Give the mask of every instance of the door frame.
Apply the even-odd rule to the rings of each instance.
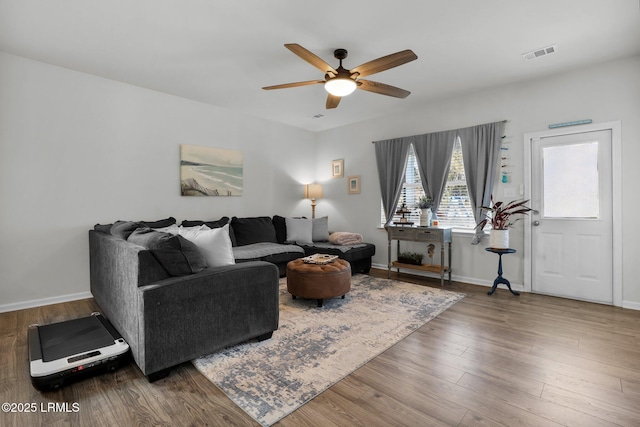
[[[621,143],[621,121],[615,121],[553,129],[524,134],[524,198],[531,200],[532,175],[531,171],[532,167],[532,141],[536,139],[605,130],[611,130],[612,156],[612,238],[613,302],[613,306],[622,306],[622,166]],[[532,292],[532,258],[531,217],[527,214],[524,219],[524,292]]]

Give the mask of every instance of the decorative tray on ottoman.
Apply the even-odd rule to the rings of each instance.
[[[315,254],[302,258],[304,262],[304,263],[313,264],[328,264],[330,263],[339,257],[335,255],[321,254]]]

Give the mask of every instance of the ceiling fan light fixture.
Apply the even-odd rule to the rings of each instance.
[[[354,92],[357,87],[356,83],[353,79],[346,77],[336,77],[326,81],[324,86],[326,91],[332,95],[340,97],[346,96]]]
[[[411,92],[389,85],[360,78],[397,67],[418,58],[410,49],[408,49],[378,58],[360,65],[349,70],[343,67],[342,61],[347,58],[348,51],[342,48],[334,50],[334,57],[340,61],[336,69],[311,52],[298,44],[290,43],[284,46],[302,59],[324,73],[324,80],[310,80],[263,87],[264,90],[291,88],[319,84],[323,84],[329,94],[325,105],[326,109],[333,109],[337,107],[342,97],[349,95],[357,89],[383,95],[399,98],[406,98]]]

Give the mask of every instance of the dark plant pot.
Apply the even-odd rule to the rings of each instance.
[[[421,265],[421,262],[417,262],[417,260],[410,258],[398,257],[398,262],[405,264],[417,265]]]

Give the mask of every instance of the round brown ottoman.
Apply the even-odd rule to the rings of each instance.
[[[340,296],[344,298],[345,294],[350,291],[351,281],[351,267],[348,261],[337,259],[327,264],[313,264],[305,263],[301,258],[288,262],[286,275],[288,292],[292,294],[293,298],[299,297],[304,298],[316,299],[318,308],[323,306],[323,299]]]

